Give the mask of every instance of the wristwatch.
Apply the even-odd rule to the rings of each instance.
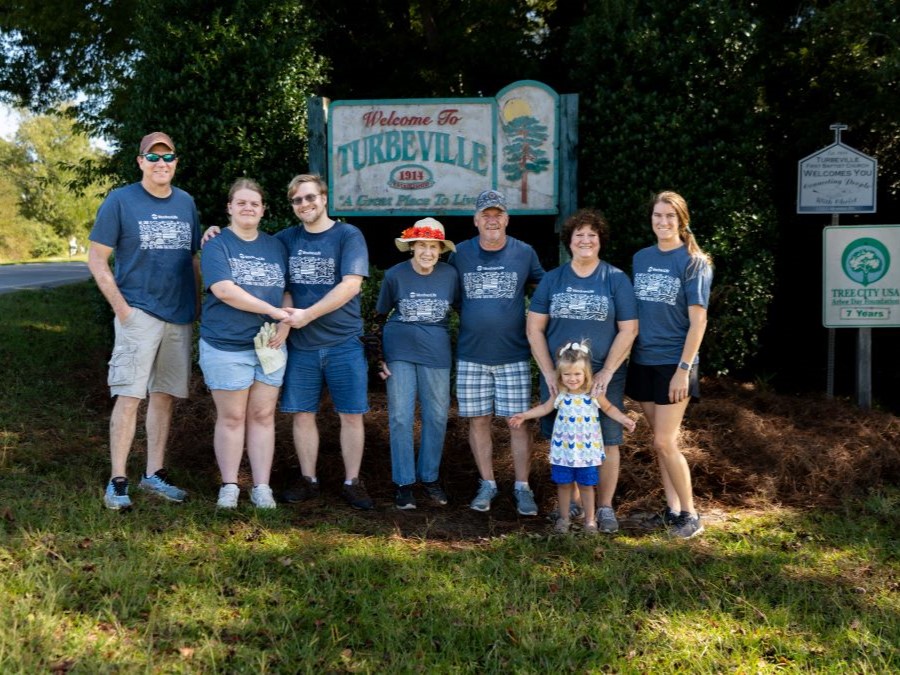
[[[678,366],[681,369],[690,372],[692,368],[691,364],[685,361],[681,361]]]

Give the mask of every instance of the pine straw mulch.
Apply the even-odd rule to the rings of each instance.
[[[829,400],[822,395],[787,396],[725,378],[703,379],[703,401],[690,405],[683,428],[682,447],[691,469],[697,504],[709,523],[728,510],[775,507],[835,507],[843,498],[863,495],[867,490],[886,484],[900,485],[900,418],[879,411],[863,412],[846,400]],[[381,383],[373,383],[370,393],[370,411],[366,416],[366,444],[362,475],[377,508],[349,519],[339,492],[344,470],[339,447],[339,421],[328,401],[324,401],[319,423],[320,437],[319,475],[323,492],[322,501],[293,506],[299,527],[334,518],[336,507],[357,532],[383,532],[386,527],[400,535],[448,541],[469,541],[514,531],[542,531],[548,526],[545,518],[519,518],[511,498],[513,472],[508,450],[508,432],[503,421],[494,421],[495,471],[502,492],[487,515],[467,509],[477,486],[478,475],[468,445],[466,424],[451,410],[441,477],[452,503],[444,508],[427,505],[423,496],[416,511],[397,511],[393,506],[386,396]],[[179,404],[173,424],[169,462],[176,476],[189,472],[203,499],[214,500],[219,479],[211,443],[216,410],[198,375],[190,400]],[[664,499],[647,427],[636,404],[626,405],[639,424],[622,447],[622,458],[616,505],[623,527],[638,528],[648,513],[661,508]],[[273,485],[276,491],[296,474],[298,465],[293,449],[290,415],[278,414]],[[536,432],[531,480],[542,515],[556,508],[555,487],[549,480],[546,443]],[[242,486],[251,484],[247,468],[241,475]]]

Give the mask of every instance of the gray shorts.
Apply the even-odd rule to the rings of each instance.
[[[150,393],[165,393],[178,398],[187,398],[191,366],[192,340],[192,324],[174,324],[163,321],[137,308],[132,308],[132,312],[123,325],[116,317],[114,321],[115,342],[109,365],[108,381],[111,396],[126,396],[143,399]]]

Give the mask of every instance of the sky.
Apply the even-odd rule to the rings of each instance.
[[[13,107],[0,103],[0,138],[8,140],[12,140],[18,128],[20,117]],[[91,145],[105,152],[111,152],[112,146],[102,138],[91,138]]]
[[[18,126],[18,114],[11,108],[4,104],[0,104],[0,137],[11,140]]]

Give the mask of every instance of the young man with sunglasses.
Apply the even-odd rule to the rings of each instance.
[[[359,478],[364,444],[363,414],[368,411],[367,386],[367,365],[360,337],[363,332],[360,303],[360,289],[369,267],[366,243],[362,234],[354,225],[329,219],[327,212],[327,183],[318,175],[302,174],[292,178],[286,194],[300,223],[275,234],[286,246],[289,256],[289,288],[295,308],[286,322],[292,326],[288,344],[288,360],[280,402],[280,411],[293,413],[293,436],[301,470],[297,484],[281,493],[283,500],[292,503],[316,496],[320,492],[316,471],[319,441],[316,419],[323,385],[327,386],[332,402],[341,422],[340,440],[345,472],[342,495],[353,508],[368,510],[375,506]]]
[[[126,467],[135,434],[137,414],[142,400],[149,397],[146,416],[147,462],[138,488],[175,503],[184,501],[187,492],[169,483],[163,464],[175,398],[187,398],[191,365],[192,325],[199,312],[199,264],[196,255],[200,242],[199,216],[192,197],[172,184],[178,160],[173,141],[166,133],[156,131],[142,137],[136,162],[142,173],[141,181],[112,191],[100,207],[91,233],[88,265],[99,288],[114,312],[115,343],[107,377],[111,395],[116,398],[110,421],[111,477],[104,496],[105,506],[116,511],[131,508]],[[115,252],[115,271],[110,266],[110,257]]]

